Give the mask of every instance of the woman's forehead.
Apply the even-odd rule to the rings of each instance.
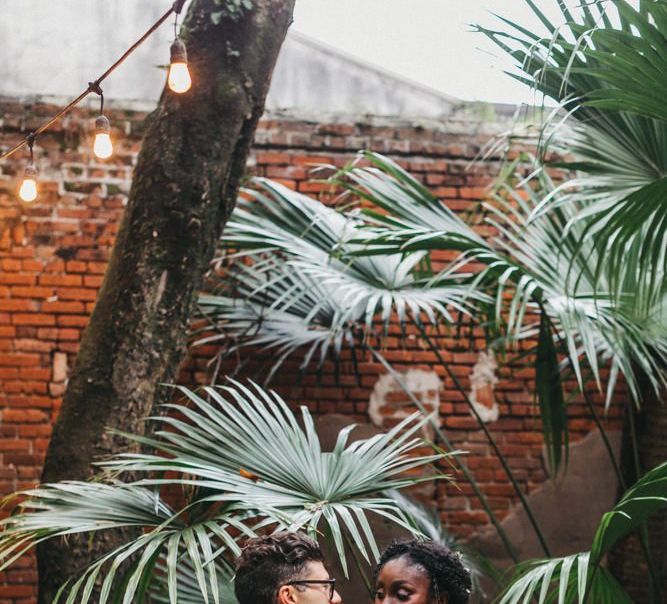
[[[400,578],[412,580],[429,580],[428,571],[420,564],[415,562],[406,556],[402,556],[388,561],[381,569],[378,575],[378,580],[389,580],[393,581]]]

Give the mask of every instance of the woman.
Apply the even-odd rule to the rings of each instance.
[[[434,542],[413,541],[394,542],[382,553],[375,575],[375,591],[374,604],[466,604],[469,600],[471,589],[470,573],[464,568],[458,556],[442,545]]]

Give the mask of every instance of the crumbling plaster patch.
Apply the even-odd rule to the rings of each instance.
[[[389,426],[387,420],[401,420],[413,413],[416,409],[414,404],[393,377],[389,374],[381,375],[374,387],[369,400],[369,416],[373,425],[383,429]],[[401,373],[400,377],[406,387],[423,405],[427,411],[439,412],[440,400],[439,392],[442,384],[436,372],[419,369],[410,369]]]
[[[485,352],[483,351],[479,353],[478,359],[472,370],[470,377],[470,381],[471,389],[469,397],[478,414],[485,423],[498,421],[499,416],[499,409],[498,404],[495,398],[494,388],[498,381],[496,374],[498,364],[492,351]]]

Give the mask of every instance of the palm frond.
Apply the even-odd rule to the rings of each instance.
[[[102,465],[112,471],[137,473],[147,476],[136,483],[142,486],[160,486],[167,479],[151,477],[151,473],[176,472],[179,477],[168,479],[169,483],[193,485],[206,492],[205,501],[224,503],[226,511],[252,509],[289,531],[303,529],[313,534],[321,530],[332,536],[344,568],[347,568],[342,534],[347,532],[361,555],[368,561],[379,554],[367,517],[370,513],[382,516],[412,531],[401,509],[390,499],[377,494],[388,489],[399,489],[432,477],[414,477],[415,470],[444,458],[447,454],[417,455],[416,451],[423,443],[417,435],[428,418],[413,414],[388,432],[369,439],[347,443],[353,425],[340,431],[333,452],[323,452],[312,419],[305,406],[301,411],[301,424],[280,397],[257,386],[250,388],[232,381],[230,386],[219,389],[208,388],[203,391],[211,402],[186,389],[181,389],[193,406],[169,405],[174,414],[154,419],[159,427],[154,438],[125,436],[153,450],[155,454],[124,454]]]
[[[632,603],[631,599],[602,564],[604,556],[615,543],[636,528],[654,514],[667,506],[667,463],[663,463],[649,472],[627,491],[615,507],[603,516],[595,535],[591,551],[553,559],[531,561],[519,566],[511,582],[501,595],[500,604],[529,603],[534,597],[539,604],[555,602],[605,602]]]
[[[371,225],[376,225],[375,229],[366,229],[354,238],[361,246],[357,253],[365,256],[401,252],[440,249],[463,251],[487,246],[484,240],[455,213],[430,192],[427,188],[391,159],[370,151],[363,151],[358,154],[357,161],[337,173],[331,180],[359,199],[372,204],[371,207],[362,207],[361,212]],[[369,162],[370,166],[360,166],[361,161]]]
[[[182,556],[177,560],[176,573],[176,601],[180,604],[206,604],[200,588],[196,570],[186,556]],[[159,604],[170,604],[174,601],[169,594],[170,585],[167,580],[168,574],[168,565],[166,559],[162,558],[156,563],[156,572],[149,588],[150,596],[150,601]],[[235,595],[233,584],[233,572],[228,564],[221,563],[219,558],[209,564],[216,564],[216,574],[218,581],[218,592],[221,604],[238,604]]]
[[[499,604],[514,604],[534,602],[538,604],[554,603],[563,604],[583,603],[585,596],[590,597],[592,602],[612,602],[620,604],[632,604],[632,600],[608,571],[604,568],[592,570],[590,563],[590,552],[565,557],[534,561],[519,566],[511,583],[499,598]]]
[[[566,9],[566,3],[553,0],[562,10],[564,24],[552,24],[532,1],[529,5],[547,27],[542,37],[509,20],[503,20],[504,29],[477,28],[517,61],[517,78],[560,103],[568,119],[554,113],[558,127],[549,122],[545,125],[542,138],[545,149],[560,152],[563,158],[554,164],[574,172],[562,182],[559,202],[577,205],[579,212],[571,219],[587,227],[580,231],[581,239],[592,241],[598,252],[597,260],[615,268],[627,263],[629,257],[640,261],[640,270],[657,283],[664,278],[667,242],[667,210],[663,200],[667,192],[667,113],[664,106],[664,78],[654,79],[667,68],[666,8],[664,2],[645,2],[638,8],[629,0],[618,0],[602,3],[574,3]],[[539,207],[538,211],[547,211],[556,201],[548,196]]]
[[[302,370],[315,358],[319,367],[329,355],[338,360],[343,348],[363,345],[363,337],[379,334],[375,328],[381,325],[385,334],[395,317],[403,330],[410,320],[452,323],[460,313],[469,314],[477,303],[489,300],[485,293],[469,288],[469,277],[455,266],[436,276],[421,273],[425,252],[405,253],[399,250],[392,254],[380,256],[358,252],[366,246],[355,242],[360,232],[369,227],[353,212],[341,212],[267,180],[259,180],[253,201],[243,203],[233,214],[222,240],[223,246],[236,260],[220,279],[220,286],[200,298],[200,309],[214,326],[214,333],[209,333],[195,342],[204,343],[221,341],[234,342],[226,352],[250,345],[270,348],[277,356],[268,379],[287,357],[299,351],[303,353]]]
[[[635,529],[649,517],[661,509],[667,506],[667,461],[647,473],[625,493],[612,510],[604,515],[598,527],[593,543],[592,552],[595,560],[599,561],[617,541]]]
[[[233,381],[226,388],[204,390],[209,401],[182,387],[188,403],[168,405],[171,415],[154,418],[158,428],[154,437],[126,435],[147,453],[124,453],[99,465],[117,476],[130,471],[135,482],[67,482],[44,486],[21,493],[16,513],[0,522],[0,568],[6,568],[35,545],[47,539],[123,527],[136,528],[138,534],[85,568],[80,576],[61,588],[58,598],[68,604],[115,600],[124,604],[142,601],[155,592],[165,601],[221,602],[228,591],[228,562],[241,552],[236,539],[277,530],[305,530],[317,537],[321,532],[333,541],[346,573],[345,544],[347,540],[369,563],[380,555],[369,521],[369,514],[379,515],[419,536],[395,501],[380,493],[446,476],[424,476],[419,470],[448,456],[440,453],[424,455],[417,450],[425,444],[418,435],[428,418],[414,413],[385,434],[348,443],[353,424],[341,430],[332,451],[323,451],[311,416],[304,407],[299,420],[278,395]],[[163,485],[185,485],[186,506],[175,513],[158,494]],[[93,593],[101,582],[99,595]]]
[[[58,595],[68,604],[90,602],[97,582],[102,582],[98,602],[105,603],[118,592],[119,569],[123,567],[126,580],[123,584],[121,601],[125,604],[141,600],[160,554],[172,558],[179,549],[185,551],[185,557],[197,571],[201,592],[208,603],[208,592],[204,575],[204,566],[213,556],[213,550],[219,548],[239,552],[234,536],[228,531],[229,526],[224,511],[202,522],[187,523],[181,514],[175,512],[163,501],[155,490],[121,483],[75,482],[63,482],[43,486],[20,493],[21,500],[14,514],[0,522],[2,533],[0,537],[0,558],[3,570],[37,544],[48,539],[112,529],[133,527],[140,531],[139,536],[111,550],[84,570],[81,576],[62,587]],[[219,601],[217,594],[215,568],[210,564],[206,572],[211,578],[211,594],[215,603]],[[172,586],[176,581],[176,567],[171,565],[164,579]]]

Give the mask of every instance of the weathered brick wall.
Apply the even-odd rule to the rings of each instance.
[[[24,205],[15,194],[26,156],[17,155],[0,166],[0,493],[4,494],[33,485],[39,478],[42,461],[81,336],[95,301],[129,189],[131,172],[140,144],[144,114],[116,110],[109,114],[115,129],[116,155],[104,165],[93,160],[89,140],[93,116],[78,110],[37,141],[36,158],[40,171],[40,195],[36,202]],[[312,123],[286,118],[261,121],[249,167],[252,173],[273,178],[316,197],[324,186],[308,181],[311,163],[345,164],[359,148],[367,148],[390,155],[427,184],[450,207],[458,211],[474,209],[499,166],[499,157],[469,166],[490,134],[476,123],[456,122],[430,127],[409,124]],[[430,351],[413,338],[401,343],[397,327],[387,338],[385,357],[398,369],[419,382],[419,371],[430,376],[419,395],[438,406],[443,424],[455,445],[470,452],[466,460],[501,519],[516,502],[513,491],[462,397]],[[493,388],[500,418],[489,425],[522,485],[530,492],[545,481],[539,420],[533,403],[534,373],[525,364],[500,363]],[[277,389],[292,403],[306,403],[317,413],[338,412],[368,422],[370,397],[401,404],[405,396],[377,382],[385,371],[368,357],[361,362],[359,382],[345,363],[338,382],[328,368],[318,384],[314,375],[306,375],[297,383],[297,361],[288,361],[277,379]],[[447,526],[465,536],[488,522],[469,485],[459,481],[457,485],[440,485],[439,505]],[[0,103],[2,130],[1,147],[9,146],[52,110],[52,106]],[[0,586],[0,604],[34,602],[36,574],[31,558],[7,571]],[[442,342],[443,352],[466,389],[470,389],[470,377],[484,344],[481,332],[473,335],[476,351],[469,351],[469,342],[450,337]],[[193,350],[180,378],[185,384],[207,383],[210,378],[209,360],[216,349],[204,347]],[[574,440],[592,429],[588,414],[582,403],[576,400],[569,406]],[[259,369],[266,358],[257,353],[253,368]],[[617,413],[609,426],[620,426]],[[602,405],[601,395],[593,393],[596,404]]]

